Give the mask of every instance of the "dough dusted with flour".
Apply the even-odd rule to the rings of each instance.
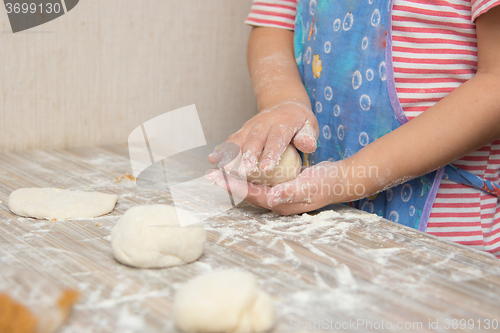
[[[220,270],[196,277],[185,284],[176,294],[174,304],[174,316],[177,327],[187,332],[219,332],[236,333],[265,332],[271,329],[274,323],[274,309],[271,297],[259,288],[256,279],[251,273],[235,270]]]
[[[193,224],[182,228],[179,223],[176,207],[168,205],[144,205],[133,207],[125,212],[123,216],[112,229],[111,238],[113,253],[117,261],[130,266],[142,268],[159,268],[185,264],[198,259],[202,254],[206,240],[206,232],[200,224]],[[184,216],[190,213],[183,211]]]
[[[258,169],[248,176],[246,181],[259,185],[275,186],[277,184],[292,180],[296,178],[300,172],[302,164],[302,161],[299,154],[293,145],[291,143],[284,152],[277,166],[270,172],[264,172],[259,169],[262,156],[259,158],[259,162],[257,166]]]
[[[113,210],[118,199],[117,195],[95,192],[75,191],[56,188],[21,188],[11,193],[9,197],[9,208],[14,214],[22,216],[40,219],[54,219],[61,220],[87,218],[91,218],[107,214]]]

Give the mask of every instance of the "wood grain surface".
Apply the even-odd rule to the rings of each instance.
[[[83,294],[61,332],[176,332],[172,317],[172,303],[176,290],[190,278],[216,269],[237,268],[249,271],[256,275],[260,284],[274,299],[276,312],[275,332],[307,332],[318,331],[341,332],[482,332],[498,331],[500,316],[500,265],[498,260],[490,255],[413,230],[345,206],[335,206],[334,211],[286,217],[243,204],[222,215],[204,222],[209,236],[205,251],[199,260],[191,264],[165,269],[136,269],[122,265],[114,260],[110,245],[110,231],[119,218],[129,207],[141,204],[168,203],[172,200],[166,191],[142,189],[129,180],[120,178],[131,170],[125,145],[0,154],[0,265],[26,268],[66,286],[79,289]],[[116,208],[110,215],[92,219],[54,222],[17,217],[8,210],[8,196],[14,190],[22,187],[61,187],[69,189],[95,190],[120,195]]]

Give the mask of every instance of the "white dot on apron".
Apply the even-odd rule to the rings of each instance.
[[[359,142],[362,147],[367,146],[369,142],[369,138],[367,133],[365,132],[361,132],[359,136]]]
[[[381,62],[379,66],[379,74],[382,81],[385,81],[386,79],[386,67],[385,62]]]
[[[346,31],[347,31],[352,27],[353,23],[353,14],[350,12],[348,12],[344,18],[343,25],[343,30]]]
[[[334,116],[338,117],[340,113],[340,109],[339,105],[335,105],[333,109]]]
[[[362,49],[365,50],[367,48],[368,44],[368,38],[366,37],[365,36],[362,40]]]
[[[393,193],[392,189],[388,189],[387,191],[386,189],[386,197],[387,201],[391,201],[393,197]]]
[[[401,190],[401,198],[403,202],[407,202],[410,200],[412,193],[412,186],[409,184],[404,184]]]
[[[311,0],[309,7],[310,11],[310,14],[313,15],[314,15],[317,5],[317,1],[315,0]]]
[[[331,131],[328,125],[325,125],[322,130],[324,138],[328,140],[331,138]]]
[[[360,99],[360,105],[363,110],[368,111],[370,109],[371,105],[371,101],[368,95],[362,95]]]
[[[370,69],[369,68],[366,72],[366,77],[368,81],[371,81],[373,79],[374,75],[373,71]]]
[[[398,222],[399,218],[399,214],[395,211],[391,211],[391,213],[389,215],[389,220],[394,222]]]
[[[324,93],[325,97],[325,99],[329,101],[330,100],[332,99],[333,95],[332,88],[328,86],[325,89]]]
[[[331,50],[331,44],[328,40],[326,43],[325,41],[324,47],[325,53],[329,53]]]
[[[344,127],[343,125],[339,125],[337,130],[338,138],[341,140],[343,140],[344,136]]]
[[[328,161],[331,162],[335,162],[334,158],[329,158]]]
[[[360,72],[359,71],[355,71],[352,78],[352,83],[353,89],[357,89],[361,86],[362,82],[362,76]]]
[[[338,31],[340,29],[341,21],[340,19],[336,19],[334,22],[333,26],[334,30],[334,31]]]
[[[380,22],[380,13],[378,9],[375,9],[373,13],[372,12],[371,21],[372,26],[377,26]]]
[[[319,101],[317,102],[316,103],[315,108],[317,113],[321,113],[322,111],[322,105]]]
[[[356,152],[351,149],[347,148],[346,149],[344,153],[344,158],[348,158],[354,155]]]
[[[374,210],[374,206],[373,203],[369,202],[370,201],[365,201],[361,207],[361,210],[368,212],[373,214]]]
[[[371,4],[373,3],[373,0],[368,0],[368,3]]]
[[[311,47],[308,47],[305,54],[305,60],[307,64],[310,64],[312,56],[311,57],[312,52]]]
[[[412,216],[413,216],[415,212],[415,208],[414,206],[410,206],[409,211],[409,215]]]
[[[313,99],[316,99],[316,89],[313,89],[312,93]]]

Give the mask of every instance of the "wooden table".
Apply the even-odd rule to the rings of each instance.
[[[171,199],[166,191],[142,189],[127,179],[114,180],[130,171],[127,149],[122,146],[0,154],[0,264],[24,267],[82,291],[82,296],[62,332],[175,332],[172,316],[172,301],[176,290],[191,277],[219,268],[238,268],[250,271],[257,276],[261,285],[275,300],[276,318],[275,332],[314,331],[306,328],[316,325],[316,331],[345,332],[375,332],[388,331],[401,332],[459,332],[498,331],[500,316],[500,264],[497,259],[481,252],[448,242],[344,206],[335,207],[338,213],[327,212],[314,216],[310,215],[285,217],[244,204],[205,223],[209,238],[203,256],[192,264],[165,269],[135,269],[119,264],[113,259],[110,243],[110,231],[126,209],[139,204],[168,203]],[[115,210],[106,216],[88,220],[53,222],[17,217],[10,212],[7,205],[9,193],[20,187],[63,187],[69,189],[95,190],[118,194],[120,198]]]

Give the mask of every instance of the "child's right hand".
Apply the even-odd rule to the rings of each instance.
[[[293,100],[284,102],[262,111],[245,123],[239,131],[231,135],[227,141],[235,144],[240,147],[242,155],[242,160],[238,172],[242,175],[248,175],[255,171],[260,156],[263,151],[262,158],[260,165],[260,169],[265,172],[272,171],[277,164],[284,151],[291,141],[296,148],[305,153],[311,153],[315,151],[317,146],[318,131],[318,124],[315,116],[310,108],[304,104]],[[210,158],[212,163],[217,164],[222,159],[223,151],[216,148]]]

